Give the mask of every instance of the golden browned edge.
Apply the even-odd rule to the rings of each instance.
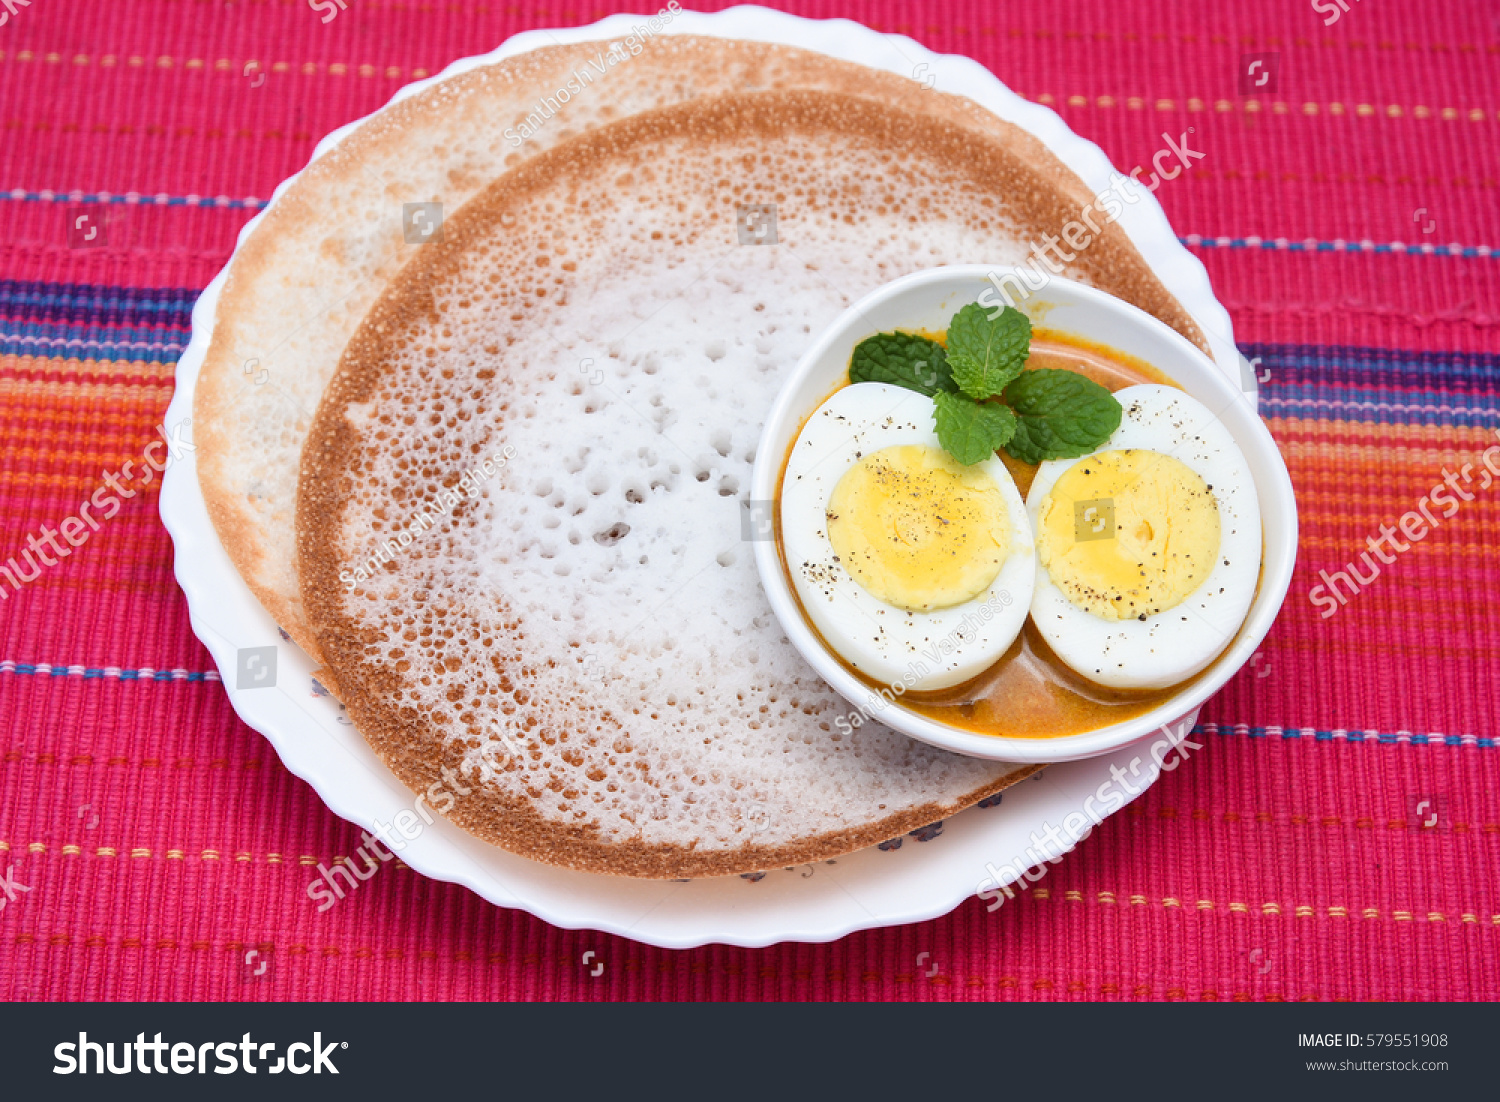
[[[481,241],[512,204],[598,169],[611,155],[657,138],[686,137],[709,145],[729,135],[771,141],[796,128],[864,134],[877,143],[918,149],[932,160],[1022,199],[1033,224],[1060,225],[1073,214],[1071,195],[1061,195],[1001,144],[955,124],[890,108],[869,99],[823,92],[794,91],[708,97],[636,115],[563,143],[501,177],[445,224],[445,238],[409,264],[389,286],[352,339],[317,414],[303,453],[298,500],[298,567],[305,603],[323,655],[333,669],[355,725],[408,788],[420,792],[441,779],[443,768],[459,770],[461,754],[452,744],[431,740],[413,709],[396,705],[401,681],[364,653],[380,632],[359,627],[342,611],[338,528],[350,491],[349,469],[360,448],[342,414],[349,404],[369,400],[392,360],[386,349],[402,329],[434,316],[431,289],[458,268],[469,245]],[[935,801],[856,828],[818,835],[779,847],[747,846],[735,851],[700,855],[689,846],[612,844],[600,840],[596,828],[558,825],[539,816],[525,800],[475,787],[447,816],[480,838],[523,856],[583,871],[652,878],[720,876],[823,860],[872,845],[963,809],[1041,768],[1032,765],[996,778],[956,801]],[[1158,315],[1176,306],[1120,231],[1096,241],[1086,268],[1115,293]]]
[[[227,445],[226,416],[241,394],[243,382],[233,345],[237,334],[236,318],[247,310],[259,281],[276,278],[274,246],[279,235],[327,223],[331,215],[318,189],[361,171],[362,159],[381,147],[398,144],[408,128],[420,125],[423,116],[441,109],[443,100],[488,82],[573,55],[579,59],[590,56],[589,43],[568,47],[546,47],[464,74],[390,106],[311,163],[265,213],[257,227],[235,253],[217,304],[212,338],[196,383],[193,416],[198,478],[210,518],[235,568],[266,610],[316,663],[323,661],[315,637],[303,613],[278,590],[261,582],[259,575],[267,556],[255,518],[242,504],[240,490],[225,467]]]
[[[278,235],[325,222],[331,214],[318,189],[360,169],[362,158],[378,150],[400,145],[407,130],[485,83],[524,79],[526,72],[592,55],[598,42],[543,48],[457,76],[386,108],[308,166],[268,211],[234,257],[218,302],[211,343],[198,377],[193,416],[199,481],[211,520],[234,566],[268,612],[315,661],[323,661],[316,637],[302,610],[259,576],[268,554],[253,516],[244,508],[239,490],[223,466],[226,442],[224,419],[244,385],[233,349],[236,317],[243,313],[258,281],[275,278],[273,246]],[[1091,191],[1040,140],[967,98],[929,90],[905,77],[791,47],[695,36],[673,36],[646,43],[646,55],[666,54],[686,87],[696,81],[722,81],[725,70],[735,71],[748,90],[769,90],[773,78],[782,87],[798,82],[832,91],[870,97],[986,133],[1000,141],[1079,210],[1093,202]],[[1162,290],[1146,308],[1207,352],[1202,335],[1183,307]],[[532,155],[531,142],[506,156],[507,165]]]

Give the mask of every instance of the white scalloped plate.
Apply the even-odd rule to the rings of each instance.
[[[1057,765],[1005,792],[999,805],[968,809],[935,829],[815,866],[774,872],[758,880],[738,877],[664,883],[571,872],[508,854],[439,819],[401,852],[401,859],[423,875],[464,885],[496,905],[518,907],[563,928],[591,928],[674,949],[714,942],[755,947],[786,940],[829,941],[857,930],[920,921],[943,915],[988,882],[986,865],[1015,866],[1003,876],[1012,881],[1025,863],[1031,834],[1082,810],[1091,797],[1110,788],[1126,803],[1159,775],[1149,759],[1126,787],[1111,780],[1111,765],[1125,770],[1145,752],[1140,743],[1108,757]],[[333,812],[365,828],[412,804],[412,796],[380,762],[331,698],[313,691],[310,659],[283,636],[240,578],[211,527],[190,452],[166,470],[159,509],[175,546],[175,572],[188,600],[193,628],[225,675],[223,684],[239,717],[270,740],[286,767],[310,784]],[[963,94],[1038,137],[1095,192],[1109,186],[1112,167],[1098,146],[1075,135],[1053,111],[1023,100],[972,59],[934,54],[908,38],[882,34],[847,20],[815,21],[745,5],[710,15],[685,12],[672,18],[665,31],[787,44],[920,79],[934,76],[939,90]],[[1163,284],[1189,311],[1208,337],[1215,360],[1233,378],[1241,374],[1228,315],[1215,299],[1202,264],[1181,246],[1154,198],[1126,208],[1119,222]],[[624,37],[648,16],[616,15],[586,27],[524,32],[487,55],[458,60],[436,77],[402,88],[394,102],[459,73],[543,46]],[[179,362],[167,426],[188,420],[227,265],[194,304],[192,341]],[[276,684],[239,689],[234,676],[240,648],[276,646]],[[320,157],[365,119],[328,134],[313,153]],[[1172,726],[1179,739],[1196,718],[1196,711]],[[241,246],[259,220],[257,216],[240,233]]]

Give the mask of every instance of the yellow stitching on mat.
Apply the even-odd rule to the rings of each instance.
[[[76,755],[64,760],[50,753],[24,755],[19,751],[11,751],[0,756],[0,764],[27,762],[34,764],[78,766],[138,767],[144,769],[175,769],[182,770],[203,767],[217,770],[230,768],[230,761],[225,758],[200,759],[187,757],[166,760],[154,757],[137,759],[118,756],[99,760],[88,754]],[[264,767],[264,759],[247,759],[234,767],[246,771],[256,771]],[[40,679],[68,680],[60,677],[36,675]]]
[[[1333,815],[1314,817],[1310,813],[1290,813],[1286,821],[1291,825],[1333,827],[1349,826],[1360,829],[1371,829],[1375,824],[1372,816],[1360,815],[1348,817]],[[1154,812],[1141,810],[1134,817],[1148,817],[1154,814],[1156,818],[1170,822],[1183,822],[1184,814],[1179,808],[1159,807]],[[1500,824],[1453,823],[1452,829],[1458,833],[1477,830],[1489,833],[1500,832]],[[1410,826],[1406,820],[1392,819],[1385,822],[1386,829],[1398,831],[1416,830],[1420,833],[1423,829]],[[1246,822],[1247,813],[1225,811],[1221,813],[1221,821],[1228,823]],[[1213,814],[1205,809],[1194,809],[1186,815],[1193,821],[1214,821]],[[1253,812],[1253,821],[1279,825],[1269,811]],[[1220,731],[1226,726],[1232,727],[1236,725],[1220,725]]]
[[[212,64],[215,73],[232,73],[239,80],[250,71],[267,70],[281,75],[295,69],[305,75],[316,75],[321,68],[327,75],[342,77],[352,71],[363,78],[401,79],[400,67],[390,66],[382,68],[366,63],[352,65],[344,62],[304,62],[299,64],[283,61],[265,62],[255,58],[238,61],[219,59]],[[0,62],[8,60],[24,63],[40,60],[48,64],[62,64],[63,56],[55,51],[40,55],[31,50],[20,50],[13,54],[0,50]],[[165,70],[181,66],[191,71],[204,71],[208,64],[202,59],[180,59],[161,54],[149,62],[156,68]],[[1472,121],[1483,121],[1486,117],[1484,109],[1438,108],[1439,117],[1451,121],[1465,116]],[[1433,109],[1422,104],[1408,108],[1398,105],[1386,105],[1383,110],[1385,117],[1402,117],[1408,110],[1417,118],[1431,118]],[[1305,102],[1302,106],[1304,113],[1315,113],[1324,105],[1331,114],[1343,114],[1344,104],[1335,101],[1326,105]],[[1158,97],[1151,105],[1159,112],[1177,111],[1176,100]],[[1381,110],[1370,104],[1359,104],[1354,110],[1360,117],[1378,117]],[[95,65],[95,59],[85,54],[75,54],[68,59],[76,68]],[[117,55],[104,55],[96,60],[100,68],[114,68],[118,63]],[[1118,102],[1115,96],[1102,95],[1094,98],[1095,106],[1109,108]],[[1128,109],[1141,111],[1145,106],[1144,98],[1132,96],[1124,99]],[[147,67],[147,59],[139,55],[126,57],[126,66],[134,68]],[[1288,114],[1291,107],[1284,101],[1272,101],[1269,106],[1274,114]],[[1261,100],[1247,99],[1242,105],[1245,112],[1256,113],[1262,109]],[[1086,106],[1090,100],[1074,93],[1065,100],[1071,106]],[[1236,101],[1216,100],[1214,106],[1220,112],[1234,110]],[[1049,92],[1027,97],[1044,104],[1057,102]],[[409,79],[422,79],[430,74],[425,68],[415,68],[409,71]],[[1204,110],[1204,101],[1195,97],[1188,100],[1188,110]]]
[[[345,76],[352,66],[339,62],[326,63],[306,62],[298,64],[284,61],[264,62],[257,59],[247,59],[241,62],[218,58],[213,64],[213,70],[218,73],[231,72],[238,78],[250,69],[268,69],[276,73],[287,73],[295,69],[305,75],[315,75],[321,67],[330,75]],[[130,55],[125,58],[126,67],[141,68],[151,65],[160,69],[171,69],[179,65],[191,71],[203,71],[209,66],[207,61],[195,58],[184,60],[164,55],[149,59],[139,55]],[[60,64],[63,60],[61,53],[51,52],[39,55],[33,50],[21,50],[12,54],[0,50],[0,61],[10,60],[25,63],[38,60],[48,64]],[[73,66],[84,67],[96,64],[102,68],[115,68],[120,62],[118,55],[108,54],[95,58],[85,54],[75,54],[68,59]],[[400,67],[388,66],[382,69],[370,64],[360,64],[352,68],[362,77],[375,77],[378,73],[388,79],[400,79],[404,72]],[[431,74],[425,68],[414,68],[406,72],[410,79],[421,79]]]
[[[284,864],[291,860],[302,866],[315,866],[321,861],[332,863],[344,862],[348,859],[343,855],[336,855],[331,858],[305,854],[294,858],[275,852],[269,852],[260,858],[248,851],[236,851],[232,860],[242,863]],[[93,856],[116,857],[123,851],[135,859],[151,859],[157,852],[147,847],[122,847],[100,846],[89,852]],[[221,850],[207,849],[194,853],[174,848],[162,851],[161,857],[171,860],[184,860],[190,857],[203,861],[218,861],[223,859]],[[49,853],[47,843],[33,842],[23,844],[0,840],[0,852],[9,852],[18,846],[34,854]],[[64,844],[58,850],[65,856],[81,856],[86,852],[78,844]]]
[[[1335,185],[1353,184],[1366,186],[1409,187],[1409,183],[1384,177],[1380,175],[1343,173],[1337,175],[1321,174],[1308,174],[1280,171],[1273,174],[1263,169],[1230,169],[1219,171],[1196,166],[1191,175],[1192,179],[1200,182],[1214,180],[1236,183],[1240,182],[1256,184],[1269,181]],[[1491,191],[1500,185],[1500,181],[1488,177],[1478,180],[1465,175],[1444,181],[1434,181],[1440,186]],[[1419,249],[1421,242],[1413,242],[1410,247]]]
[[[1144,894],[1132,893],[1127,898],[1132,906],[1152,906],[1154,901],[1164,908],[1183,909],[1184,901],[1176,897],[1164,897],[1156,902]],[[349,862],[349,856],[340,854],[327,859],[305,854],[294,859],[300,866],[314,866],[325,860],[331,865]],[[1266,902],[1257,905],[1261,914],[1280,915],[1284,913],[1282,903]],[[1080,889],[1064,889],[1061,898],[1069,902],[1086,902],[1086,897]],[[1116,892],[1098,891],[1094,897],[1099,904],[1112,905],[1118,902]],[[206,849],[194,855],[201,861],[218,861],[222,859],[220,850]],[[1421,912],[1396,910],[1391,912],[1393,921],[1413,921]],[[131,858],[148,859],[154,855],[148,847],[133,847],[127,851]],[[1447,923],[1451,917],[1444,912],[1430,911],[1424,914],[1429,923]],[[1231,902],[1227,906],[1230,913],[1252,914],[1251,905],[1243,902]],[[1053,898],[1050,888],[1037,888],[1028,893],[1036,900],[1046,902]],[[1327,906],[1326,911],[1329,918],[1348,918],[1348,908],[1341,906]],[[1312,905],[1297,905],[1292,910],[1296,917],[1317,917]],[[1192,902],[1193,909],[1212,912],[1218,908],[1212,900],[1200,899]],[[119,847],[100,846],[92,852],[98,857],[117,857]],[[285,855],[273,852],[265,854],[263,861],[268,864],[282,864],[289,860]],[[80,857],[84,851],[75,843],[60,846],[61,854]],[[1460,912],[1458,922],[1478,924],[1481,920],[1477,912]],[[25,847],[29,853],[43,854],[48,852],[46,843],[30,842]],[[183,849],[168,849],[163,856],[168,859],[182,860],[189,856]],[[256,855],[240,850],[233,859],[241,863],[256,863]],[[1366,908],[1359,912],[1365,919],[1379,919],[1380,911],[1375,908]],[[0,852],[12,852],[18,844],[0,839]],[[394,860],[394,868],[410,870],[402,861]],[[1491,915],[1491,924],[1500,926],[1500,914]]]
[[[1434,109],[1424,105],[1415,106],[1358,104],[1352,108],[1355,116],[1361,118],[1404,118],[1409,112],[1412,117],[1425,120],[1434,118]],[[1266,110],[1275,115],[1291,115],[1293,105],[1285,101],[1237,100],[1218,99],[1213,104],[1215,112],[1226,113],[1239,109],[1250,115],[1256,115]],[[1105,109],[1117,106],[1121,102],[1116,96],[1104,95],[1091,98],[1076,94],[1060,97],[1047,93],[1031,94],[1021,93],[1023,97],[1048,106],[1064,103],[1072,107],[1094,106]],[[1436,117],[1443,121],[1467,120],[1480,123],[1491,117],[1490,109],[1444,107],[1436,110]],[[1325,104],[1304,101],[1298,109],[1306,116],[1319,115],[1325,111],[1333,116],[1344,116],[1349,109],[1341,102],[1333,101]],[[1169,99],[1157,99],[1149,105],[1159,112],[1176,112],[1178,108],[1176,101]],[[1128,110],[1137,111],[1147,108],[1147,101],[1141,97],[1131,96],[1122,100]],[[1189,112],[1204,110],[1204,101],[1191,97],[1187,102]],[[1493,116],[1500,119],[1500,110],[1494,110]]]
[[[1259,912],[1266,915],[1282,915],[1286,913],[1282,904],[1274,902],[1258,904]],[[1303,904],[1292,908],[1292,916],[1304,918],[1317,918],[1317,911],[1313,906]],[[1446,923],[1452,919],[1446,912],[1430,911],[1425,913],[1426,920],[1432,923]],[[1063,901],[1084,902],[1086,898],[1081,890],[1067,889],[1062,892]],[[1251,905],[1232,901],[1227,905],[1230,913],[1254,914]],[[1349,916],[1349,909],[1342,906],[1327,906],[1326,913],[1329,918],[1344,918]],[[1396,910],[1390,913],[1394,921],[1414,921],[1419,912]],[[1164,908],[1184,908],[1183,901],[1175,897],[1164,897],[1157,902]],[[1196,910],[1213,911],[1217,909],[1214,901],[1201,899],[1191,903]],[[1113,904],[1117,901],[1115,893],[1102,891],[1095,894],[1099,903]],[[1131,904],[1150,906],[1154,902],[1142,894],[1133,894],[1128,897]],[[1478,912],[1461,912],[1458,920],[1465,923],[1480,923]],[[1031,897],[1043,902],[1053,897],[1048,889],[1037,889],[1030,893]],[[1379,919],[1382,913],[1376,908],[1366,908],[1358,912],[1364,919]],[[1500,925],[1500,913],[1491,918],[1493,924]]]

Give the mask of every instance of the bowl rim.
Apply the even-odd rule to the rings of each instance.
[[[1131,303],[1077,281],[1053,275],[1035,297],[1042,300],[1055,286],[1085,305],[1108,312],[1129,324],[1145,327],[1203,369],[1209,401],[1197,386],[1180,385],[1221,417],[1236,403],[1244,403],[1252,414],[1242,434],[1226,424],[1253,471],[1261,507],[1263,544],[1261,576],[1254,599],[1234,640],[1184,689],[1142,715],[1088,732],[1051,738],[1020,739],[976,733],[945,724],[893,704],[842,666],[807,623],[781,565],[778,539],[756,541],[753,549],[762,587],[790,642],[841,697],[891,728],[919,740],[967,756],[1026,763],[1069,761],[1102,755],[1170,728],[1174,721],[1197,710],[1249,661],[1279,614],[1292,580],[1296,558],[1298,519],[1293,485],[1280,450],[1256,408],[1255,390],[1232,384],[1230,374],[1241,367],[1218,363],[1175,330]],[[750,499],[778,502],[785,447],[777,441],[789,423],[798,425],[815,409],[794,408],[795,396],[831,347],[853,330],[882,331],[871,327],[869,315],[910,290],[934,284],[973,285],[975,301],[994,275],[1017,270],[1015,265],[969,264],[926,268],[880,286],[851,305],[817,337],[784,382],[762,428],[752,473]]]

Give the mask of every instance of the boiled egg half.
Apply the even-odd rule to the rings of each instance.
[[[1161,385],[1135,385],[1114,393],[1124,411],[1120,427],[1101,448],[1082,458],[1042,462],[1028,494],[1028,512],[1037,537],[1039,574],[1030,610],[1036,626],[1059,659],[1086,679],[1117,689],[1157,689],[1177,685],[1204,669],[1229,645],[1248,613],[1258,583],[1262,553],[1261,515],[1251,469],[1229,432],[1207,407],[1177,388]]]
[[[934,402],[923,394],[882,383],[862,382],[838,390],[807,420],[789,456],[783,480],[779,519],[784,556],[802,606],[827,645],[853,669],[878,682],[920,691],[948,687],[973,678],[995,663],[1018,637],[1032,602],[1036,565],[1031,525],[1016,485],[999,457],[966,467],[942,449],[933,426]]]

